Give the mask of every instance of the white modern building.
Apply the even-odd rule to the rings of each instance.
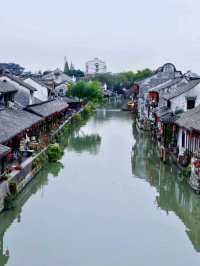
[[[94,58],[93,60],[88,60],[90,61],[86,62],[86,74],[89,75],[94,75],[100,73],[106,73],[107,70],[106,63],[98,58]]]

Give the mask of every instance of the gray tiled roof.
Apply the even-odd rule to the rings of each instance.
[[[7,89],[11,90],[12,87],[15,92],[14,101],[18,104],[23,108],[29,105],[30,101],[31,93],[33,93],[33,91],[37,91],[38,90],[32,87],[32,86],[25,82],[21,79],[10,74],[6,74],[2,76],[1,77],[0,85],[1,84],[4,84],[5,87],[7,83]],[[19,85],[24,87],[26,89],[20,89],[22,88],[15,85],[16,83]],[[13,80],[15,83],[14,85],[12,82]],[[0,91],[1,89],[1,85],[0,86]],[[10,85],[10,89],[9,88]]]
[[[174,123],[176,121],[177,117],[173,112],[169,112],[165,114],[164,114],[160,117],[161,121],[165,123]]]
[[[200,105],[197,106],[197,107],[186,112],[182,114],[180,118],[176,121],[176,123],[178,126],[183,127],[188,129],[192,128],[198,131],[200,131]]]
[[[180,83],[173,89],[168,93],[167,93],[164,95],[163,96],[164,99],[169,100],[174,98],[190,90],[196,86],[200,83],[200,79],[195,79],[193,80],[188,80],[188,82],[184,84]]]
[[[16,92],[17,92],[17,90],[13,85],[6,81],[4,82],[5,81],[0,81],[0,93]]]
[[[47,74],[42,77],[43,80],[52,80],[58,85],[64,83],[73,81],[72,80],[72,78],[71,77],[67,75],[59,69],[57,69]]]
[[[33,81],[42,86],[47,88],[49,90],[53,89],[45,83],[45,82],[40,79],[31,77],[30,79],[34,80]],[[24,80],[26,83],[26,80],[29,79],[29,78],[26,79]]]
[[[170,79],[165,82],[162,83],[151,89],[157,91],[158,91],[158,92],[166,88],[169,88],[174,85],[178,83],[182,80],[182,77],[177,77],[179,78]]]
[[[9,78],[11,80],[26,88],[31,91],[36,91],[38,90],[24,81],[22,79],[10,74],[5,74],[4,76]]]
[[[144,92],[148,92],[148,90],[152,89],[157,86],[171,80],[171,78],[162,77],[161,79],[161,77],[157,77],[157,74],[154,74],[154,75],[150,77],[145,79],[145,80],[142,81],[144,82],[139,83],[140,88],[140,92],[142,93]]]
[[[24,110],[20,110],[8,108],[7,108],[0,111],[0,143],[3,143],[7,141],[26,129],[31,127],[34,124],[40,121],[41,121],[41,117],[38,116],[34,114],[32,114]]]
[[[57,112],[59,112],[67,108],[68,106],[68,104],[66,102],[58,100],[51,100],[53,101],[48,101],[37,104],[31,105],[26,108],[27,110],[36,114],[42,117],[47,117]]]
[[[160,106],[154,109],[156,110],[154,112],[158,115],[156,116],[160,117],[171,112],[171,110],[166,106]]]
[[[71,97],[64,96],[66,97],[62,97],[62,100],[68,103],[80,103],[80,102],[78,99]]]

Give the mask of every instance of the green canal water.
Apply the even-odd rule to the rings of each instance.
[[[200,265],[200,196],[195,195],[185,184],[179,183],[176,179],[176,170],[161,163],[154,142],[148,137],[143,134],[139,134],[133,124],[133,119],[130,114],[121,112],[116,103],[108,108],[99,110],[79,131],[74,133],[69,141],[61,161],[59,163],[47,165],[26,189],[18,196],[14,209],[0,215],[0,265],[19,266],[131,266],[167,266],[171,265],[176,266]]]

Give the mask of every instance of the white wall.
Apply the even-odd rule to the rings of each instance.
[[[17,103],[24,105],[22,106],[28,105],[33,103],[33,94],[31,94],[30,90],[14,81],[8,77],[7,76],[4,76],[0,77],[1,82],[2,81],[5,80],[9,82],[9,84],[13,85],[18,91],[15,95],[15,99]]]
[[[30,78],[29,78],[24,81],[38,90],[36,91],[34,91],[33,96],[38,99],[42,101],[47,101],[48,99],[48,89],[44,86],[43,86],[40,84],[39,84]]]
[[[187,111],[187,104],[186,97],[190,96],[192,97],[196,97],[195,107],[200,104],[200,85],[197,85],[192,89],[187,92],[184,93],[170,100],[171,102],[171,109],[174,113],[177,109],[184,109],[182,110]]]

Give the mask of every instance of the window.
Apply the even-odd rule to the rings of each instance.
[[[171,108],[171,101],[169,99],[167,102],[167,107],[170,108]]]
[[[185,133],[186,132],[182,131],[182,146],[184,149],[185,145]]]
[[[188,99],[187,102],[187,110],[192,109],[195,107],[195,99]]]

